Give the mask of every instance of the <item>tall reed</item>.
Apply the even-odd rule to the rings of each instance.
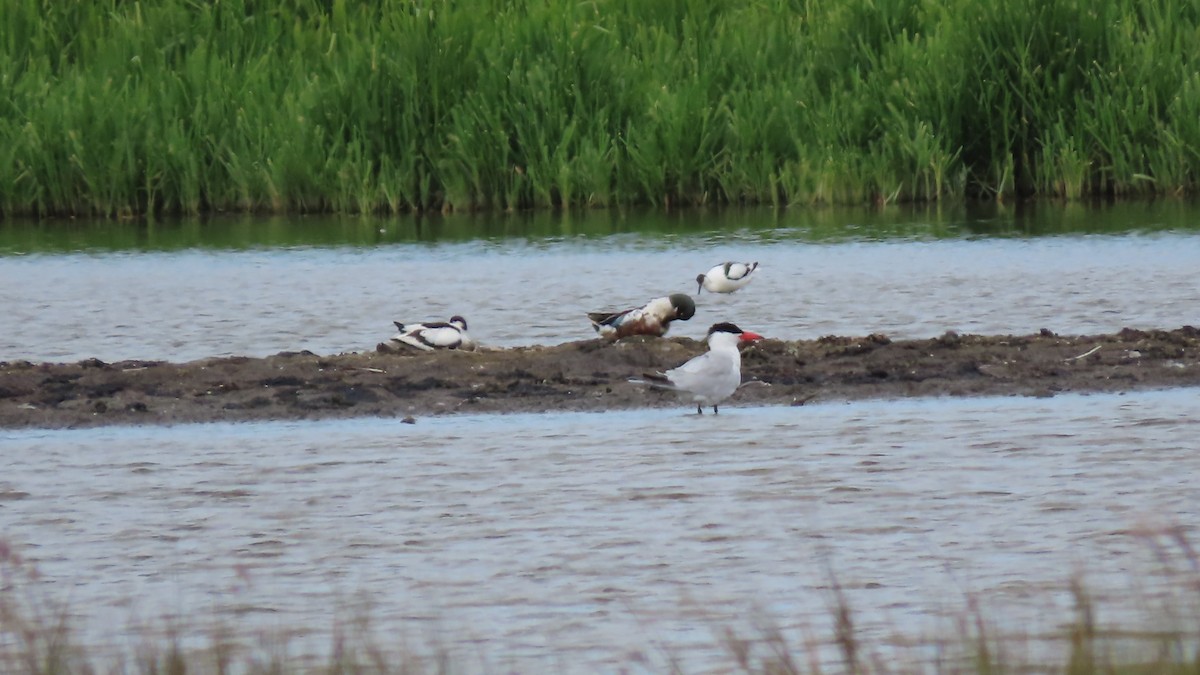
[[[384,0],[373,4],[332,0],[287,0],[268,7],[237,0],[198,4],[187,0],[67,2],[0,0],[0,215],[124,215],[221,211],[314,212],[397,212],[415,209],[497,209],[741,203],[800,204],[1044,195],[1067,197],[1179,194],[1195,192],[1200,155],[1200,0],[1009,0],[680,0],[646,3],[629,0]]]

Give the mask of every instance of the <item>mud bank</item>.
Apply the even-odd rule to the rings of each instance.
[[[626,381],[639,373],[672,367],[704,350],[704,343],[685,338],[633,339],[614,344],[593,340],[556,345],[467,352],[376,351],[325,356],[304,352],[280,354],[264,358],[230,357],[178,363],[144,361],[56,363],[0,362],[0,428],[65,428],[120,424],[170,424],[217,421],[285,420],[379,416],[410,418],[457,413],[597,411],[643,407],[692,409],[670,392],[647,390]],[[1200,385],[1200,330],[1187,326],[1173,330],[1125,330],[1109,335],[1059,336],[1049,331],[1017,336],[944,335],[933,339],[893,341],[881,335],[794,341],[765,340],[743,350],[743,378],[771,385],[742,387],[724,407],[730,409],[747,405],[801,405],[809,402],[930,396],[1024,395],[1047,396],[1060,392],[1098,392]]]

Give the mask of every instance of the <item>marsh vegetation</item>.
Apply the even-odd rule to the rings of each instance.
[[[292,0],[266,8],[242,2],[70,3],[10,0],[0,16],[0,214],[6,217],[55,214],[124,215],[229,211],[389,213],[410,211],[758,203],[784,205],[1049,196],[1070,198],[1190,193],[1200,166],[1200,2],[1185,0],[1144,3],[1133,0],[976,2],[972,0],[726,1],[461,2],[394,0],[370,4]]]
[[[950,675],[994,675],[1000,673],[1044,673],[1052,675],[1188,675],[1200,671],[1194,611],[1200,592],[1196,554],[1183,528],[1171,527],[1132,533],[1155,552],[1162,567],[1154,572],[1173,578],[1179,594],[1171,601],[1148,600],[1160,614],[1149,626],[1119,626],[1103,620],[1104,611],[1080,576],[1068,580],[1074,618],[1047,636],[998,629],[1003,620],[988,614],[986,599],[968,595],[943,635],[915,635],[900,625],[886,645],[866,637],[856,627],[856,612],[841,590],[834,571],[829,570],[829,624],[799,641],[774,618],[763,615],[748,621],[749,628],[711,626],[714,645],[723,656],[719,671],[755,675],[936,673]],[[276,675],[319,673],[330,675],[375,675],[478,672],[436,641],[414,645],[406,636],[383,636],[372,626],[369,614],[334,618],[333,643],[319,656],[293,651],[287,628],[271,633],[221,620],[205,631],[210,637],[200,641],[181,637],[196,630],[177,617],[143,623],[144,635],[132,637],[130,650],[97,649],[78,643],[69,603],[40,587],[37,568],[0,538],[0,669],[10,675],[64,675],[112,673],[143,675],[227,674]],[[643,672],[693,672],[681,664],[681,654],[658,650],[649,642],[624,646],[629,668]]]

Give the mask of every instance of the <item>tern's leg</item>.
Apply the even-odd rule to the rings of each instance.
[[[703,411],[702,406],[698,403],[697,410],[697,414],[699,415],[703,415]]]

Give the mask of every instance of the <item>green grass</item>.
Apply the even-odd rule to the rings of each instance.
[[[1200,162],[1200,0],[1008,0],[675,0],[649,3],[632,0],[384,0],[379,3],[295,0],[268,5],[244,2],[0,0],[0,215],[127,215],[219,212],[375,212],[657,205],[870,203],[1038,195],[1070,198],[1195,193]]]

